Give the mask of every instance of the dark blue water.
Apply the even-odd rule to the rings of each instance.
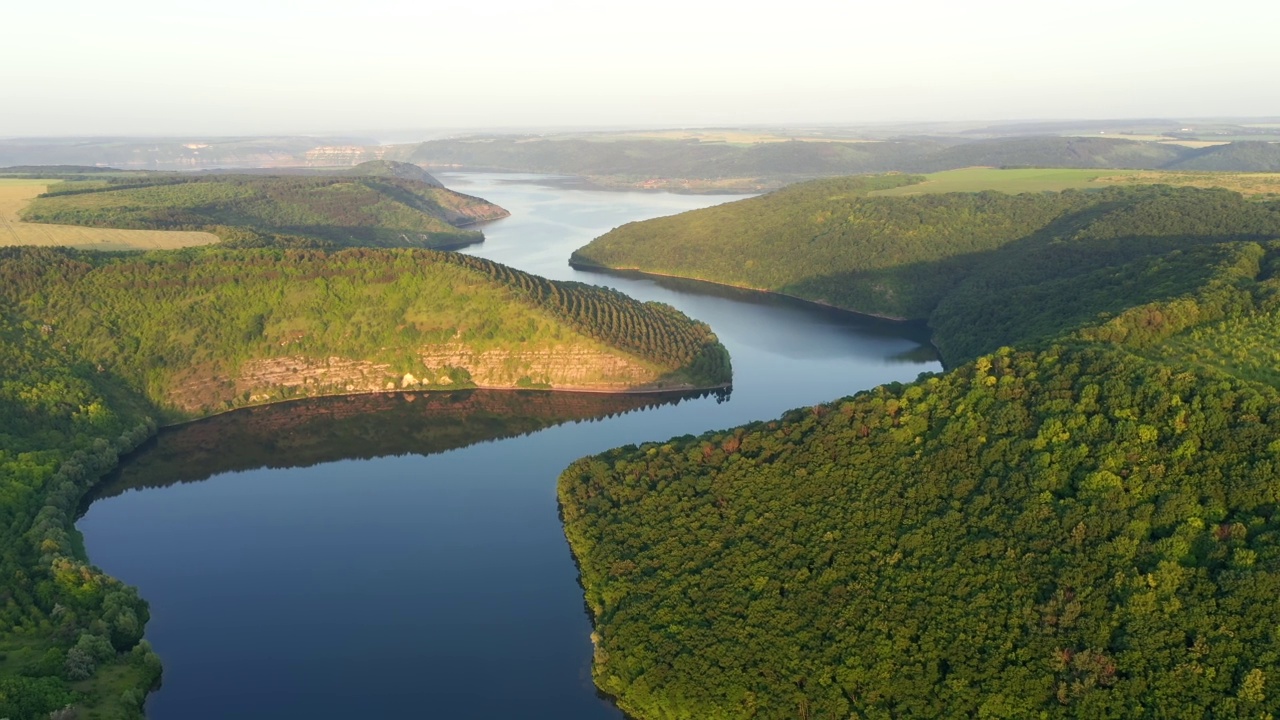
[[[707,397],[643,408],[523,401],[505,409],[463,397],[454,405],[392,396],[383,407],[355,407],[331,400],[236,414],[169,433],[130,465],[78,523],[93,562],[140,589],[153,608],[147,636],[165,661],[164,686],[147,704],[152,718],[409,717],[472,718],[620,718],[618,711],[596,695],[590,680],[590,624],[556,511],[555,478],[571,460],[615,446],[728,427],[940,368],[917,332],[795,302],[704,286],[581,273],[567,267],[569,252],[618,224],[732,200],[725,197],[583,191],[537,184],[527,176],[444,174],[445,184],[509,208],[513,217],[485,226],[486,243],[469,251],[548,277],[606,284],[642,299],[665,301],[710,324],[732,355],[736,381],[729,401]]]

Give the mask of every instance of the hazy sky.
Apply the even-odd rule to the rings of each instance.
[[[793,0],[771,3],[651,0],[646,2],[457,0],[446,2],[243,0],[66,0],[35,2],[6,3],[0,39],[0,136],[90,134],[241,134],[283,132],[375,131],[392,128],[631,125],[687,126],[768,123],[849,123],[893,120],[1280,115],[1280,2],[1268,0],[1201,2],[907,0],[876,2]]]

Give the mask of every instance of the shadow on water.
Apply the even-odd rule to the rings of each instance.
[[[95,500],[137,490],[201,481],[227,472],[308,467],[335,461],[409,455],[427,456],[480,443],[526,435],[559,424],[600,421],[628,413],[715,395],[721,402],[729,397],[729,390],[674,393],[619,394],[530,391],[463,390],[459,391],[359,395],[323,398],[249,408],[162,430],[158,435],[131,454],[83,503],[82,512]]]
[[[845,326],[855,327],[861,336],[913,340],[927,346],[930,339],[930,330],[924,321],[891,319],[858,313],[777,293],[741,288],[700,280],[649,274],[637,271],[615,270],[582,265],[573,265],[575,270],[596,275],[631,280],[647,280],[662,288],[678,293],[729,300],[738,305],[759,308],[778,308],[803,312],[806,316],[819,321],[824,320]],[[926,356],[929,349],[925,349],[919,356]],[[931,362],[937,356],[926,358]]]

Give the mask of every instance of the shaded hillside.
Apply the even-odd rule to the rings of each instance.
[[[1015,195],[986,192],[890,197],[865,197],[878,184],[912,182],[908,176],[824,180],[793,186],[766,196],[617,228],[575,252],[572,261],[579,266],[638,270],[770,290],[869,314],[929,320],[946,361],[953,364],[999,347],[1058,335],[1099,315],[1160,298],[1213,270],[1221,259],[1214,251],[1185,256],[1180,253],[1228,241],[1280,239],[1280,204],[1253,201],[1224,190],[1155,186]]]
[[[1280,143],[1270,142],[1236,142],[1202,149],[1171,165],[1170,169],[1209,171],[1280,172]]]
[[[195,176],[148,175],[111,178],[102,181],[63,183],[29,204],[22,219],[29,222],[140,229],[205,230],[241,245],[271,243],[386,246],[454,247],[482,241],[483,235],[460,226],[507,216],[508,212],[488,202],[417,181],[388,177],[330,177],[225,175]]]

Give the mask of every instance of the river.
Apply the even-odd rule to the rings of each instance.
[[[147,701],[153,719],[384,717],[618,719],[621,713],[596,694],[590,679],[590,623],[557,512],[555,478],[573,459],[608,448],[737,425],[941,368],[920,331],[793,301],[702,284],[578,272],[566,264],[571,251],[620,224],[729,201],[741,197],[581,190],[522,175],[444,173],[438,176],[452,189],[486,198],[510,210],[512,217],[485,225],[486,242],[465,251],[544,276],[607,285],[644,300],[664,301],[711,325],[732,356],[735,382],[730,396],[637,398],[538,393],[466,392],[328,399],[247,410],[165,432],[123,465],[78,521],[92,562],[139,589],[152,606],[146,635],[165,662],[164,686]]]

